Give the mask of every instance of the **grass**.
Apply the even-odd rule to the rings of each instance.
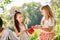
[[[35,30],[33,34],[29,34],[30,38],[30,40],[35,40],[39,37],[40,33],[40,30],[38,29],[33,29]]]

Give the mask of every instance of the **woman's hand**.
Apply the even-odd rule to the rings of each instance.
[[[41,25],[34,25],[36,26],[32,26],[32,28],[39,29],[41,29]]]
[[[27,32],[28,29],[24,30],[18,33],[18,36],[21,35],[25,32]]]
[[[35,26],[30,27],[33,28],[35,28]]]
[[[37,29],[38,27],[38,25],[33,26],[31,27]]]

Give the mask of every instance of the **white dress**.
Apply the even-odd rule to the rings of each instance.
[[[8,29],[4,29],[3,32],[2,36],[0,36],[0,40],[18,40],[16,36],[12,33],[12,31]]]
[[[41,24],[43,27],[44,28],[48,28],[49,26],[53,28],[51,31],[52,32],[47,32],[43,30],[40,32],[50,33],[54,32],[54,18],[50,19],[50,18],[47,20],[46,21],[44,16],[42,19],[42,22],[44,19],[44,24],[41,23]]]
[[[54,18],[50,18],[47,20],[46,21],[44,16],[41,21],[41,24],[42,28],[47,28],[52,27],[52,30],[49,32],[42,29],[41,30],[40,36],[39,36],[37,40],[45,40],[46,37],[46,40],[53,40],[51,39],[55,36],[54,29]]]
[[[23,34],[19,36],[19,40],[30,40],[30,39],[27,33],[25,31]],[[28,29],[27,26],[27,25],[20,27],[20,31],[22,31]]]

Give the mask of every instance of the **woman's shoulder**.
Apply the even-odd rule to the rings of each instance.
[[[42,20],[46,19],[44,18],[46,17],[42,17]]]
[[[27,24],[24,24],[26,28],[27,29],[28,29]]]
[[[8,34],[7,35],[12,31],[7,28],[4,28],[4,34]]]
[[[56,19],[52,18],[49,18],[49,21],[54,21]]]
[[[26,26],[28,25],[24,23],[24,26]]]
[[[16,29],[15,25],[14,28],[15,29]]]
[[[12,31],[8,28],[3,29],[7,32]]]

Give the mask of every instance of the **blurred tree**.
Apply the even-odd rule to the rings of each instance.
[[[55,28],[56,34],[60,34],[59,30],[60,32],[60,0],[53,0],[52,3],[51,7],[52,6],[53,13],[56,15],[54,15],[56,20],[56,24]]]
[[[10,27],[10,15],[4,14],[0,14],[1,19],[2,17],[3,23],[3,27]]]
[[[4,13],[6,11],[5,6],[6,8],[7,4],[11,3],[11,0],[0,0],[0,9],[1,7]]]
[[[41,13],[40,10],[40,3],[31,2],[33,3],[26,4],[24,3],[23,7],[24,11],[25,23],[28,24],[29,27],[34,26],[32,25],[40,24],[40,19],[41,21],[42,15],[39,13]]]
[[[9,12],[4,8],[10,3],[11,3],[12,0],[0,0],[0,8],[2,9],[2,13],[0,13],[0,16],[3,20],[3,26],[5,27],[9,27],[10,25],[10,17]]]
[[[53,0],[52,3],[52,9],[54,13],[58,24],[60,24],[60,0]]]

